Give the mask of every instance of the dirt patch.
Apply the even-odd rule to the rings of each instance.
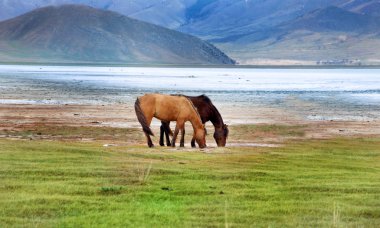
[[[115,104],[111,105],[32,105],[0,104],[0,137],[29,139],[74,140],[89,141],[93,140],[104,141],[106,145],[120,142],[130,144],[145,144],[145,139],[135,115],[133,106]],[[275,109],[261,108],[238,108],[222,106],[221,111],[225,120],[230,125],[229,146],[268,146],[280,144],[287,140],[307,138],[324,138],[352,136],[380,136],[380,121],[325,121],[304,120]],[[216,146],[212,136],[213,130],[211,123],[207,123],[208,134],[207,139],[208,146]],[[156,120],[152,124],[152,129],[156,136],[152,140],[158,145],[159,126],[160,122]],[[188,146],[192,135],[191,125],[187,122],[186,129],[186,146]],[[249,112],[258,114],[247,115]]]

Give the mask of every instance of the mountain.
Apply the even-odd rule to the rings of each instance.
[[[79,4],[88,5],[100,9],[115,11],[132,18],[140,20],[201,37],[202,38],[213,39],[224,38],[228,36],[245,34],[266,27],[274,26],[293,19],[304,14],[314,10],[330,6],[337,6],[349,10],[353,10],[359,13],[367,12],[369,8],[373,9],[376,5],[377,0],[316,0],[312,1],[308,0],[179,0],[146,0],[142,1],[130,0],[35,0],[26,1],[21,0],[0,0],[0,19],[8,19],[38,8],[49,5],[74,4]]]
[[[287,26],[283,26],[283,29],[287,30],[304,29],[315,31],[341,31],[353,33],[353,32],[362,33],[370,33],[373,31],[379,31],[380,27],[380,19],[372,16],[350,12],[334,6],[330,6],[322,9],[315,10],[287,23]]]
[[[52,5],[56,6],[68,4],[77,4],[90,6],[99,9],[115,11],[132,18],[163,26],[171,29],[176,28],[185,22],[185,10],[192,5],[197,0],[145,0],[141,1],[131,0],[56,0],[0,0],[0,20],[9,19],[36,9]]]
[[[353,12],[366,15],[375,16],[377,17],[380,16],[380,1],[376,0],[355,0],[351,1],[348,1],[337,6],[350,11]]]
[[[197,9],[198,13],[192,16],[188,23],[182,25],[178,30],[212,40],[224,38],[231,36],[243,35],[264,28],[269,28],[293,19],[310,11],[332,5],[341,3],[343,0],[319,0],[315,1],[305,0],[223,0],[209,0],[207,4],[203,4]],[[198,4],[203,1],[199,0]]]
[[[340,5],[346,3],[359,1],[343,0],[317,0],[313,1],[307,0],[201,0],[146,0],[142,1],[130,0],[39,0],[31,0],[27,1],[21,0],[0,0],[0,19],[8,19],[38,8],[50,5],[73,4],[79,4],[88,5],[98,9],[111,10],[133,18],[165,27],[181,31],[204,38],[212,39],[217,38],[221,38],[235,34],[246,33],[261,28],[275,25],[294,18],[310,11],[332,5]],[[346,6],[348,8],[358,8],[351,3]]]
[[[216,41],[217,45],[233,57],[239,56],[240,63],[251,64],[270,64],[274,59],[284,63],[301,64],[313,64],[317,63],[340,64],[380,64],[380,19],[367,14],[359,14],[336,7],[330,6],[325,8],[312,11],[292,20],[283,23],[277,26],[267,28],[243,35],[234,37],[230,37],[223,40]]]
[[[111,11],[101,10],[86,6],[78,5],[64,5],[56,7],[52,6],[41,8],[15,18],[0,23],[0,47],[2,51],[0,55],[3,59],[11,61],[27,61],[58,62],[62,61],[87,62],[141,63],[152,64],[231,64],[235,62],[212,45],[195,37],[127,17]]]
[[[380,0],[374,0],[235,0],[146,0],[142,1],[128,0],[34,0],[27,1],[18,0],[0,0],[0,19],[9,18],[39,7],[49,5],[58,5],[66,3],[75,3],[89,5],[96,8],[116,11],[129,17],[158,25],[192,35],[208,41],[241,63],[258,63],[263,60],[271,59],[276,61],[280,59],[292,62],[307,61],[309,65],[321,59],[361,59],[362,63],[379,64],[379,37],[376,31],[376,24],[380,17]],[[291,49],[286,47],[290,45]]]

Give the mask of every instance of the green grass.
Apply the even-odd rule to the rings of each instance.
[[[159,227],[227,227],[249,226],[254,227],[380,227],[380,139],[348,139],[315,140],[291,142],[280,148],[219,148],[204,152],[196,150],[190,152],[163,148],[148,149],[144,146],[104,147],[97,143],[80,143],[32,140],[0,140],[0,227],[29,226],[41,227],[52,226],[86,227],[95,226],[105,227],[118,226]]]

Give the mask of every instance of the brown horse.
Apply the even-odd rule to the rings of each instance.
[[[137,117],[142,127],[147,139],[147,143],[149,147],[153,147],[153,144],[150,135],[154,136],[153,132],[151,131],[150,126],[153,116],[165,122],[176,121],[176,125],[171,144],[174,148],[177,136],[180,130],[182,135],[181,141],[183,141],[185,132],[184,127],[186,121],[190,121],[194,130],[193,136],[201,148],[206,147],[205,134],[205,128],[197,111],[192,102],[187,98],[183,96],[174,96],[158,94],[145,94],[144,96],[138,97],[135,103],[135,109]]]
[[[199,96],[185,96],[190,99],[193,104],[197,109],[200,115],[203,125],[210,120],[214,126],[215,130],[214,135],[213,135],[216,142],[219,147],[223,147],[226,145],[226,141],[229,133],[228,126],[224,123],[222,118],[219,112],[208,97],[204,95]],[[169,147],[170,143],[169,134],[171,134],[170,126],[170,122],[161,121],[162,125],[161,124],[160,139],[160,145],[163,146],[164,144],[164,140],[163,138],[165,134],[167,144]],[[191,142],[192,147],[195,147],[195,139],[193,138]],[[184,144],[184,141],[181,141],[181,144]],[[185,95],[178,95],[183,96]]]

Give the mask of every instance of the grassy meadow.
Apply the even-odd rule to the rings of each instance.
[[[58,140],[0,139],[0,227],[88,227],[92,226],[107,227],[117,226],[150,227],[330,227],[380,227],[380,138],[337,138],[325,140],[299,139],[289,140],[277,148],[255,147],[212,148],[203,151],[187,149],[183,150],[157,147],[150,149],[140,144],[104,147],[100,141],[86,142],[71,140]],[[302,135],[301,127],[290,128],[288,133],[284,127],[261,127],[262,134],[288,134],[295,136]],[[241,131],[256,132],[256,127],[241,127]],[[50,129],[39,130],[34,133],[43,136]],[[66,132],[64,128],[60,128],[61,134]],[[78,134],[84,133],[78,130]]]

